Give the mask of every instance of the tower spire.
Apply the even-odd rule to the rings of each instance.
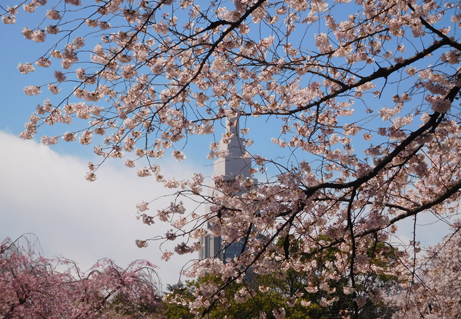
[[[245,177],[250,177],[251,160],[247,158],[242,158],[246,151],[243,140],[239,135],[239,119],[238,117],[233,121],[226,117],[226,133],[231,133],[234,135],[229,139],[229,143],[220,142],[220,151],[228,151],[228,155],[224,158],[220,158],[214,162],[214,175],[222,175],[228,178],[238,175],[242,175]]]

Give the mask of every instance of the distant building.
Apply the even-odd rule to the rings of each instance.
[[[229,150],[229,154],[224,158],[219,158],[214,163],[213,175],[222,175],[226,178],[231,179],[238,175],[242,175],[245,177],[251,177],[250,173],[251,165],[251,159],[247,158],[242,158],[246,151],[242,140],[239,135],[239,127],[238,123],[232,127],[230,127],[228,119],[226,117],[226,132],[232,132],[233,136],[228,144],[220,143],[220,150]],[[239,255],[243,247],[243,243],[240,242],[231,244],[224,248],[221,237],[209,235],[201,240],[203,247],[199,252],[199,259],[203,259],[211,257],[219,258],[224,261],[228,258],[232,258]],[[210,196],[213,192],[213,187],[210,187]]]

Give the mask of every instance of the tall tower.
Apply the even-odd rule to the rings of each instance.
[[[220,143],[220,150],[223,151],[228,150],[228,155],[224,158],[219,158],[214,163],[214,175],[222,175],[227,178],[231,178],[237,175],[242,175],[245,177],[250,177],[251,160],[247,158],[242,158],[246,151],[242,140],[239,135],[239,122],[237,118],[231,127],[231,121],[226,117],[226,133],[230,132],[233,134],[228,144]]]
[[[251,177],[250,171],[251,167],[251,159],[242,157],[246,151],[243,142],[239,135],[239,122],[237,118],[233,123],[226,117],[226,132],[230,132],[234,135],[230,139],[230,143],[220,143],[220,150],[223,151],[228,150],[228,155],[224,158],[219,158],[214,163],[213,170],[213,174],[219,176],[223,176],[227,179],[231,179],[238,175],[242,175],[245,177]],[[224,250],[222,246],[222,240],[220,236],[207,235],[205,238],[202,238],[201,242],[203,246],[199,253],[199,259],[204,259],[210,257],[215,257],[224,261],[229,257],[233,257],[241,252],[243,245],[242,243],[235,243],[228,245]],[[214,189],[214,185],[210,185],[209,191],[209,195],[213,195]],[[209,207],[206,208],[208,211]]]

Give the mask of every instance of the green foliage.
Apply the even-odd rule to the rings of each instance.
[[[157,299],[156,302],[152,302],[140,296],[136,303],[134,303],[130,300],[126,294],[119,292],[110,300],[108,307],[108,311],[110,314],[120,316],[124,318],[151,318],[150,314],[151,315],[158,312],[158,303],[160,302],[160,298]]]
[[[195,317],[193,314],[191,314],[187,306],[187,302],[192,302],[194,299],[193,295],[190,291],[193,289],[194,281],[186,281],[186,284],[180,281],[176,284],[168,284],[166,294],[163,300],[160,305],[159,310],[160,315],[157,317],[160,319],[166,318],[169,319],[191,319]]]
[[[354,299],[377,290],[384,290],[395,285],[396,278],[389,275],[370,272],[358,272],[354,274],[356,292],[347,294],[343,289],[351,286],[350,272],[343,273],[337,266],[337,259],[344,254],[337,248],[329,248],[324,250],[322,254],[316,254],[316,260],[317,266],[314,272],[298,271],[290,268],[286,271],[275,272],[269,275],[259,275],[253,272],[247,273],[246,280],[242,282],[233,282],[224,286],[222,300],[228,300],[224,303],[217,302],[208,309],[201,309],[206,319],[226,319],[257,318],[263,311],[268,319],[275,318],[272,311],[276,309],[285,308],[287,319],[322,319],[343,318],[354,312],[356,305]],[[220,286],[224,283],[220,278],[207,275],[196,281],[188,281],[185,285],[181,283],[167,286],[168,294],[161,307],[165,318],[177,319],[182,318],[194,318],[187,308],[187,304],[195,300],[194,291],[202,284],[211,284]],[[383,268],[392,267],[395,263],[396,257],[393,250],[379,242],[370,241],[368,255],[370,262]],[[358,317],[362,319],[377,318],[390,318],[393,311],[381,302],[374,303],[367,298],[366,304],[359,308]],[[293,238],[289,238],[288,254],[297,255],[306,262],[310,261],[306,255],[301,256],[299,242]],[[285,250],[286,237],[278,239],[277,246]],[[248,292],[247,297],[242,300],[238,297],[241,291]],[[328,290],[319,288],[326,280],[328,284]],[[333,290],[338,300],[331,302]],[[386,256],[377,258],[377,254],[384,251]],[[307,291],[305,287],[316,287],[312,292]],[[329,305],[325,307],[325,301],[330,301]],[[333,273],[335,280],[325,278],[331,278]],[[325,243],[330,240],[325,238]]]

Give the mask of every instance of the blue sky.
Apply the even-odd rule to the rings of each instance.
[[[167,264],[159,259],[161,255],[155,242],[145,249],[138,249],[134,244],[135,239],[149,238],[167,231],[167,225],[158,224],[148,227],[135,219],[135,205],[143,200],[149,201],[157,197],[172,193],[151,179],[142,179],[136,176],[135,171],[127,168],[120,162],[108,161],[98,173],[99,178],[94,184],[84,180],[88,161],[96,161],[91,146],[85,147],[77,143],[66,143],[62,140],[55,146],[49,148],[37,143],[38,139],[31,141],[23,141],[17,137],[23,129],[28,117],[34,110],[36,105],[48,97],[46,88],[41,95],[30,97],[23,94],[23,88],[28,85],[48,83],[53,70],[40,70],[26,75],[20,74],[17,68],[18,63],[33,62],[49,49],[50,42],[36,43],[24,39],[20,33],[24,24],[32,28],[37,24],[36,15],[27,15],[21,11],[16,25],[0,25],[0,38],[3,48],[0,52],[1,69],[0,80],[1,113],[0,120],[0,241],[6,237],[16,238],[24,233],[36,233],[46,256],[61,255],[78,262],[85,271],[100,258],[108,257],[123,266],[138,258],[147,259],[158,265],[160,276],[165,284],[177,281],[181,267],[193,256],[175,257]],[[180,179],[198,171],[209,177],[212,173],[212,162],[206,159],[209,144],[214,136],[195,137],[187,141],[185,152],[188,160],[179,164],[168,155],[162,162],[165,175]],[[265,157],[286,156],[280,160],[287,162],[288,151],[274,154],[274,148],[268,148],[271,137],[278,137],[271,124],[258,120],[257,127],[250,122],[250,137],[258,140],[265,139],[265,143],[253,146],[249,151],[262,153]],[[420,231],[422,244],[434,244],[448,231],[440,222],[436,227],[430,225]],[[423,214],[418,223],[429,224],[434,220]],[[406,221],[400,226],[407,230],[412,228],[412,221]],[[169,203],[166,198],[157,202],[159,207]],[[50,134],[54,128],[45,128],[42,134]],[[217,128],[216,136],[218,140],[223,128]],[[64,133],[65,129],[61,127],[56,134]]]

